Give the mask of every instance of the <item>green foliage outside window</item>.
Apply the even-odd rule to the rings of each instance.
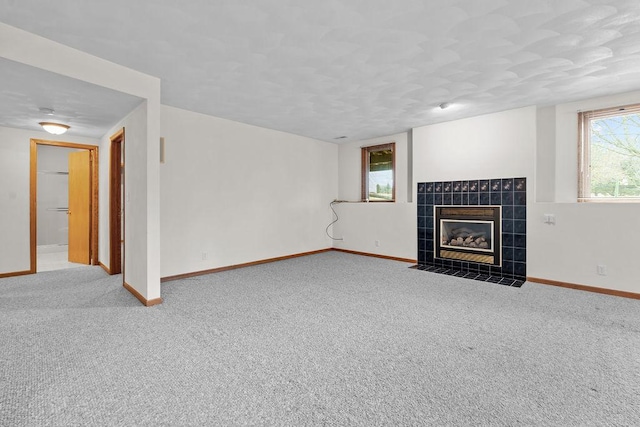
[[[634,197],[640,197],[640,113],[621,114],[609,117],[591,119],[589,128],[590,136],[590,197],[611,197],[615,198]]]

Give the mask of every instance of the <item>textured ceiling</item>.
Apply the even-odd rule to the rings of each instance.
[[[38,122],[49,121],[62,123],[72,126],[68,134],[97,138],[101,137],[123,117],[135,108],[143,100],[136,97],[22,64],[0,58],[0,126],[43,131]],[[54,115],[47,115],[39,111],[39,108],[49,108],[54,110]]]
[[[0,20],[6,23],[146,73],[162,78],[162,104],[329,141],[346,134],[347,141],[391,134],[423,125],[528,105],[546,105],[612,93],[640,89],[640,7],[637,0],[326,0],[322,1],[268,0],[249,2],[235,0],[141,1],[119,0],[60,0],[52,3],[33,0],[0,0]],[[435,107],[442,102],[453,102],[453,108],[441,112]]]

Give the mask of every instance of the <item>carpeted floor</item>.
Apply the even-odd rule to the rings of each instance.
[[[0,280],[0,426],[136,425],[544,425],[571,426],[598,425],[640,425],[640,301],[527,283],[519,289],[409,269],[409,264],[331,252],[163,284],[164,305],[145,308],[121,286],[121,276],[108,277],[100,268],[87,267]]]

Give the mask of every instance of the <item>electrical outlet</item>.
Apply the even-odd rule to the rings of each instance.
[[[550,225],[555,225],[556,222],[554,214],[544,214],[544,223]]]
[[[202,260],[207,260],[208,256],[207,252],[202,252]]]
[[[606,276],[607,274],[607,266],[605,265],[597,265],[597,274],[602,276]]]
[[[375,242],[374,242],[376,247],[379,247],[380,246],[380,242],[379,240],[375,240]]]

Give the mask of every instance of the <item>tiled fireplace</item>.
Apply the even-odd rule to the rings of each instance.
[[[418,269],[517,287],[521,286],[526,279],[526,178],[508,178],[445,182],[426,182],[418,184]]]

